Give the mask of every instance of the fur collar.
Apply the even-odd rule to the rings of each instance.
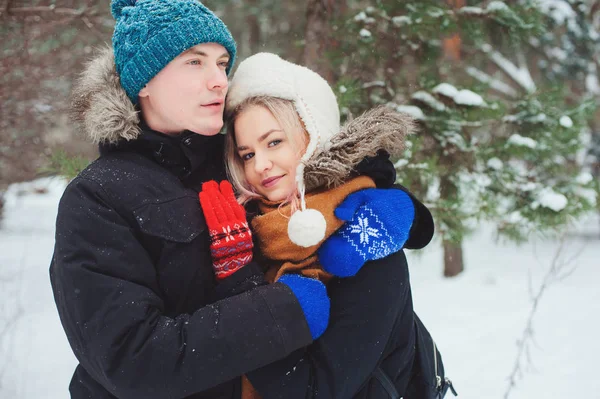
[[[396,112],[384,106],[379,106],[348,122],[344,125],[339,133],[332,137],[328,148],[319,150],[305,163],[304,176],[307,193],[319,188],[330,188],[337,187],[347,181],[356,166],[367,156],[375,156],[378,150],[384,150],[392,156],[398,156],[402,155],[405,145],[406,136],[416,131],[416,124],[414,119],[407,114]]]
[[[71,99],[70,114],[72,119],[80,124],[83,131],[93,143],[115,143],[121,139],[130,140],[136,139],[141,131],[139,126],[140,120],[138,112],[127,96],[125,90],[121,87],[114,60],[112,48],[107,46],[95,58],[88,62],[84,70],[76,83]]]

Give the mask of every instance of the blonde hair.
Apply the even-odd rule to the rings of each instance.
[[[292,101],[269,96],[257,96],[246,99],[236,107],[225,114],[227,129],[225,143],[225,149],[226,169],[230,181],[238,193],[238,202],[244,204],[252,199],[261,197],[248,182],[245,175],[244,161],[240,157],[237,150],[237,145],[235,137],[235,122],[238,116],[245,110],[253,106],[260,106],[268,110],[278,122],[287,138],[293,147],[298,142],[296,138],[300,135],[303,148],[294,148],[298,154],[298,160],[307,147],[309,137],[305,127],[298,114]],[[296,188],[283,203],[292,203],[292,209],[297,208],[298,204],[298,193]]]

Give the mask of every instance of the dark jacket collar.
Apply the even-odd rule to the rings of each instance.
[[[141,133],[136,139],[132,140],[121,139],[115,143],[111,144],[105,142],[100,144],[100,153],[104,154],[116,151],[133,151],[153,160],[176,175],[180,180],[184,180],[202,169],[212,169],[222,173],[216,174],[224,176],[224,137],[221,133],[214,136],[205,136],[189,131],[176,135],[168,135],[151,129],[142,121],[139,126]]]

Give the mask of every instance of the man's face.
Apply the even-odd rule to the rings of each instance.
[[[167,134],[176,134],[185,130],[189,130],[199,134],[209,136],[217,134],[223,126],[223,118],[224,102],[228,87],[226,71],[230,58],[228,53],[224,47],[216,43],[202,43],[186,51],[173,60],[154,77],[139,93],[139,100],[143,116],[145,121],[151,129]]]

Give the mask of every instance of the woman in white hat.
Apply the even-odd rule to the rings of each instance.
[[[226,103],[227,134],[226,157],[229,177],[251,217],[251,228],[260,252],[268,281],[273,282],[299,275],[318,279],[328,284],[331,306],[329,328],[312,346],[295,352],[283,360],[247,374],[243,384],[242,398],[301,397],[318,392],[320,397],[426,398],[446,391],[448,384],[444,378],[438,350],[419,348],[419,343],[432,338],[413,312],[407,264],[402,248],[423,248],[432,238],[433,226],[430,212],[404,189],[380,189],[395,183],[395,171],[386,154],[401,155],[406,135],[414,131],[415,125],[411,117],[380,107],[368,112],[341,127],[336,97],[327,82],[310,69],[286,61],[273,54],[259,53],[242,62],[231,82]],[[220,190],[216,184],[210,183],[203,188],[205,214],[212,205],[207,198]],[[425,355],[427,364],[439,364],[435,370],[418,359]]]

